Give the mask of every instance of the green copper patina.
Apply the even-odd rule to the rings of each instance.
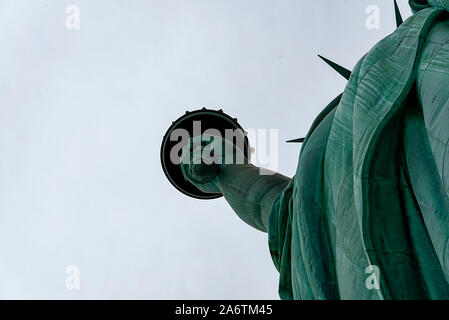
[[[280,274],[279,292],[281,299],[448,299],[449,293],[449,112],[449,0],[410,0],[414,15],[402,23],[395,32],[381,41],[362,58],[352,72],[345,91],[325,108],[314,122],[301,149],[296,175],[291,179],[278,174],[261,176],[258,169],[250,164],[238,165],[221,165],[213,168],[200,165],[183,165],[184,177],[206,192],[221,192],[234,210],[245,222],[260,230],[268,232],[270,253]],[[379,286],[366,286],[373,265],[379,269]]]

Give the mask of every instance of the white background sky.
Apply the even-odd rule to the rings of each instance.
[[[167,181],[160,167],[159,152],[162,136],[171,123],[188,109],[219,108],[238,119],[244,128],[279,129],[279,172],[294,176],[300,146],[282,143],[287,139],[304,136],[317,114],[344,89],[345,81],[316,57],[319,53],[349,68],[378,41],[395,29],[393,0],[154,0],[80,0],[74,1],[0,0],[0,202],[0,298],[49,298],[72,299],[86,298],[183,299],[277,299],[278,274],[270,258],[266,234],[254,230],[240,221],[224,200],[202,201],[191,199],[176,191]],[[67,30],[65,7],[71,4],[80,6],[81,30]],[[65,286],[67,264],[80,267],[81,290],[68,290]],[[370,30],[365,27],[368,5],[378,5],[380,9],[380,30]],[[411,14],[406,0],[398,2],[405,17]]]

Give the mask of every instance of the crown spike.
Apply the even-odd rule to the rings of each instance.
[[[399,8],[396,0],[394,0],[395,12],[396,22],[398,29],[403,22],[403,19],[401,15],[400,10]]]
[[[295,139],[286,141],[288,143],[303,143],[305,139],[306,138],[297,138],[299,139]]]
[[[348,81],[351,75],[351,71],[327,59],[320,55],[317,56],[319,57],[336,71]]]

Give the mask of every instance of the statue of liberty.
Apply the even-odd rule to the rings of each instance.
[[[281,299],[449,299],[449,38],[449,0],[409,0],[413,15],[403,23],[396,6],[398,29],[375,45],[357,64],[352,73],[330,61],[325,60],[349,80],[344,92],[327,106],[317,117],[303,142],[295,176],[291,179],[280,174],[260,175],[258,168],[249,163],[237,164],[224,164],[184,161],[180,165],[184,179],[206,194],[222,194],[240,218],[251,226],[268,234],[270,253],[280,275],[279,292]],[[199,158],[212,142],[189,153],[190,159]],[[366,282],[373,270],[377,270],[373,285]],[[228,148],[226,152],[240,153],[236,148]]]

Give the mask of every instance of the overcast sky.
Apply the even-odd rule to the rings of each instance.
[[[169,184],[160,168],[159,151],[162,137],[172,122],[186,111],[204,107],[222,109],[248,128],[279,130],[279,172],[294,176],[300,145],[286,145],[285,140],[304,136],[317,114],[344,89],[345,81],[316,57],[321,54],[351,68],[378,40],[395,30],[393,0],[153,0],[80,0],[74,1],[0,0],[0,213],[0,298],[127,299],[278,299],[278,275],[268,251],[267,236],[241,222],[224,200],[202,201],[186,197]],[[73,4],[80,8],[80,29],[66,29],[66,7]],[[70,265],[79,266],[80,290],[66,288],[66,268]],[[366,8],[375,4],[380,10],[380,29],[368,29]],[[399,3],[405,17],[411,14],[406,0]]]

